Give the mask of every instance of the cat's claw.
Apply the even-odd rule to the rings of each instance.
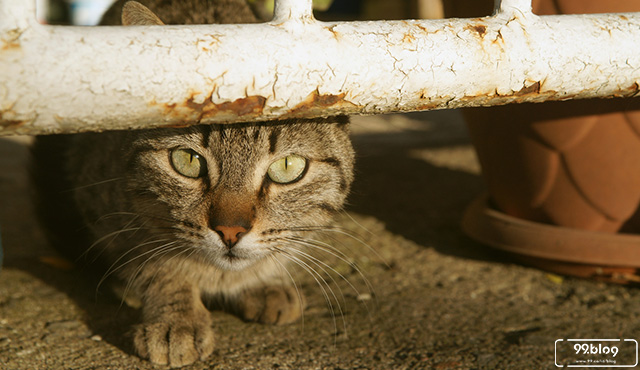
[[[271,324],[286,324],[294,322],[300,318],[306,305],[302,293],[293,287],[285,285],[275,285],[248,290],[242,293],[237,302],[238,314],[243,320]]]
[[[201,322],[183,319],[177,322],[158,322],[146,323],[136,326],[134,333],[134,346],[140,356],[160,365],[168,365],[175,368],[191,364],[199,360],[205,360],[214,350],[214,338],[213,331],[208,320]]]

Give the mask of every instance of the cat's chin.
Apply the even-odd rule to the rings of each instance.
[[[252,267],[264,259],[269,253],[264,249],[259,247],[260,243],[252,234],[245,235],[241,241],[234,247],[230,249],[223,245],[220,240],[217,240],[217,235],[209,234],[205,244],[202,246],[209,261],[218,268],[224,271],[240,271]]]
[[[240,271],[251,267],[257,263],[256,259],[240,257],[232,255],[222,255],[224,256],[219,256],[213,261],[216,266],[222,270],[227,271]]]

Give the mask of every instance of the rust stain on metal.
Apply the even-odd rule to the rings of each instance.
[[[502,34],[500,30],[499,31],[498,29],[496,38],[492,41],[493,44],[497,44],[500,43],[504,44],[504,39]]]
[[[245,118],[256,117],[261,115],[265,106],[266,98],[261,96],[248,96],[244,98],[240,98],[233,101],[220,103],[217,104],[212,102],[211,97],[212,93],[204,99],[203,103],[197,103],[195,97],[200,94],[197,92],[192,92],[189,97],[182,103],[159,103],[152,101],[149,105],[161,107],[164,115],[173,118],[182,122],[177,124],[173,123],[168,126],[173,127],[185,127],[195,123],[199,123],[208,118],[219,116],[228,116],[230,121],[238,121],[233,118]]]
[[[19,49],[21,46],[19,42],[13,41],[4,41],[3,43],[2,41],[2,46],[0,49],[2,51],[10,50],[15,49]]]
[[[163,127],[170,128],[179,128],[177,129],[188,127],[192,125],[191,123],[183,122],[185,123],[177,124],[171,124],[163,126]]]
[[[2,47],[0,47],[0,51],[10,50],[13,49],[17,49],[21,47],[19,40],[24,30],[14,29],[15,30],[10,30],[4,35],[5,37],[2,41]]]
[[[428,91],[424,89],[418,93],[418,95],[420,100],[427,100],[427,102],[423,104],[417,105],[415,109],[418,111],[422,111],[431,110],[438,108],[440,108],[443,106],[443,102],[439,100],[433,102],[431,97],[428,95]]]
[[[407,32],[408,33],[404,33],[402,41],[404,43],[413,43],[415,40],[415,38],[411,33]]]
[[[513,95],[518,97],[535,94],[539,94],[541,89],[541,83],[538,81],[528,86],[523,87],[522,89],[514,93]]]
[[[291,109],[289,113],[285,114],[282,118],[298,117],[311,116],[309,115],[321,113],[328,108],[332,106],[332,115],[340,114],[334,108],[339,107],[349,108],[356,107],[353,103],[344,100],[345,92],[338,95],[330,94],[321,94],[315,89],[308,97]]]
[[[466,26],[465,25],[465,29],[471,32],[475,32],[478,36],[482,38],[486,34],[487,28],[487,26],[481,23],[477,23],[475,24],[470,24]]]
[[[478,33],[480,37],[484,36],[484,35],[486,32],[486,26],[484,25],[476,25],[471,28],[474,30]]]
[[[624,88],[614,94],[613,93],[613,97],[625,98],[637,96],[640,90],[640,86],[637,81],[632,84],[632,85],[627,88]]]
[[[435,34],[443,32],[444,31],[440,28],[436,28],[430,31],[427,27],[426,25],[423,25],[419,23],[410,23],[410,25],[414,25],[418,30],[426,34]],[[451,28],[451,26],[449,23],[448,27]]]
[[[434,103],[429,103],[417,106],[416,109],[418,111],[424,111],[431,110],[439,108],[443,108],[442,107],[447,104],[440,102],[432,102]]]
[[[22,120],[9,119],[5,117],[11,116],[15,116],[15,112],[11,108],[4,110],[0,111],[0,128],[5,129],[11,131],[15,130],[28,123],[30,121]]]
[[[306,99],[294,107],[289,113],[294,115],[298,113],[303,112],[316,107],[326,108],[335,104],[341,100],[345,95],[344,93],[339,95],[329,94],[320,95],[317,90],[309,95]]]
[[[259,96],[249,96],[237,99],[231,102],[226,102],[214,105],[208,97],[203,103],[195,103],[193,98],[188,99],[185,105],[195,112],[201,112],[201,118],[210,117],[222,112],[227,112],[232,113],[240,117],[248,115],[258,115],[262,113],[265,104],[266,98]]]
[[[28,121],[14,120],[8,120],[2,119],[0,116],[0,125],[3,129],[10,130],[15,130],[28,123]]]
[[[414,35],[410,32],[405,32],[403,35],[402,43],[412,43],[416,40],[415,39]],[[403,20],[402,23],[407,26],[412,26],[410,25],[412,24],[405,20]]]
[[[196,44],[202,52],[209,52],[213,49],[216,48],[220,41],[219,37],[216,35],[208,35],[206,36],[210,39],[209,40],[201,39],[197,39]]]
[[[327,27],[327,31],[328,30],[332,33],[333,37],[337,40],[339,40],[340,36],[340,34],[339,32],[335,30],[336,25],[332,25],[334,26]]]
[[[538,81],[517,91],[510,94],[501,94],[496,91],[491,92],[487,92],[483,94],[479,92],[477,95],[468,95],[457,99],[451,107],[482,106],[487,106],[502,105],[514,103],[533,102],[542,102],[546,101],[567,100],[578,97],[577,95],[560,95],[556,90],[548,90],[542,91],[543,82]]]
[[[189,98],[182,103],[158,103],[152,101],[151,105],[161,107],[164,115],[174,120],[168,127],[184,127],[194,124],[205,122],[209,119],[215,117],[217,121],[238,122],[262,116],[267,98],[260,96],[249,96],[228,102],[218,103],[213,103],[210,95],[201,103],[195,102],[198,92],[192,92]],[[350,102],[344,100],[345,93],[337,95],[333,94],[319,94],[316,89],[306,98],[279,118],[308,117],[322,115],[327,109],[331,108],[331,115],[337,115],[343,112],[352,111],[357,106]]]

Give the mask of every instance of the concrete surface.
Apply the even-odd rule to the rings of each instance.
[[[557,339],[578,338],[640,338],[640,291],[636,288],[617,286],[553,275],[516,264],[463,236],[458,225],[466,205],[484,190],[479,168],[459,115],[455,110],[414,114],[354,118],[353,130],[358,156],[357,179],[347,211],[337,219],[353,236],[334,234],[327,239],[349,256],[349,264],[322,256],[340,274],[318,271],[327,279],[329,304],[317,282],[302,271],[298,280],[310,303],[301,323],[278,327],[244,323],[231,315],[213,312],[217,336],[217,350],[209,360],[186,368],[191,369],[550,369],[554,366],[554,344]],[[27,184],[27,138],[0,138],[0,224],[6,261],[0,274],[0,369],[159,369],[133,355],[127,330],[137,319],[137,311],[90,284],[79,270],[69,270],[47,246],[33,216]],[[617,359],[623,362],[633,355],[621,353]],[[362,277],[350,264],[358,264]]]

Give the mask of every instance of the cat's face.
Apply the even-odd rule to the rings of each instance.
[[[200,126],[178,130],[154,130],[134,141],[132,148],[134,160],[130,162],[127,191],[132,197],[133,212],[143,215],[145,227],[160,230],[168,230],[187,252],[224,270],[237,270],[245,268],[273,254],[285,253],[301,244],[299,237],[302,232],[314,230],[326,224],[333,213],[342,207],[351,183],[354,157],[347,130],[346,120],[338,119],[342,122],[270,124],[237,126]]]

